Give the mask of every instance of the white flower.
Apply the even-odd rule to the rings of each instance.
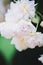
[[[21,20],[21,21],[19,21],[18,23],[15,24],[15,23],[12,22],[10,23],[10,22],[4,22],[4,23],[0,23],[0,31],[2,36],[6,37],[6,38],[12,38],[15,35],[15,33],[19,33],[20,32],[26,33],[26,34],[31,32],[32,33],[32,32],[36,32],[36,29],[31,22],[29,22],[30,20],[29,21]],[[26,32],[28,32],[26,33]]]
[[[35,27],[31,22],[31,20],[26,21],[26,20],[23,19],[16,24],[15,32],[26,32],[31,33],[29,32],[33,33],[31,32],[36,32],[36,28]]]
[[[43,20],[40,25],[42,28],[43,26]]]
[[[14,44],[17,50],[20,51],[26,50],[28,48],[32,48],[32,49],[36,47],[36,46],[41,47],[39,46],[43,46],[43,34],[38,32],[36,32],[36,28],[35,27],[31,22],[31,17],[32,19],[35,15],[35,6],[34,1],[22,0],[21,1],[17,1],[16,3],[11,2],[10,8],[6,14],[5,17],[5,22],[1,23],[0,24],[0,32],[3,37],[4,35],[4,37],[9,39],[12,38],[11,43],[12,44]],[[35,19],[35,21],[36,21],[36,20]]]
[[[30,16],[31,18],[35,16],[35,6],[34,1],[22,0],[21,1],[17,1],[16,3],[11,2],[10,9],[9,9],[7,14],[5,16],[5,20],[8,22],[17,22],[22,19],[28,19]]]
[[[18,38],[14,37],[11,42],[11,44],[14,44],[17,50],[20,51],[26,50],[28,47],[25,43],[25,42],[24,38],[20,37],[22,38]]]
[[[39,32],[34,32],[36,33],[30,33],[28,37],[27,38],[27,44],[29,47],[30,48],[35,48],[36,46],[40,47],[43,46],[43,34]]]
[[[25,44],[23,44],[23,39],[22,38],[21,39],[20,38],[17,38],[15,37],[16,35],[21,37],[21,36],[27,36],[30,33],[36,32],[36,29],[29,19],[29,21],[27,21],[23,19],[17,23],[13,23],[12,22],[10,23],[10,22],[3,22],[3,23],[0,23],[0,32],[2,36],[4,36],[5,38],[14,38],[14,43],[15,43],[15,39],[17,43],[20,43],[17,41],[19,39],[21,40],[22,45],[21,44],[17,44],[17,46],[16,47],[18,48],[19,51],[21,51],[24,50],[28,48],[28,46],[26,46]],[[19,47],[19,45],[21,46]],[[22,35],[20,36],[20,35]],[[17,40],[16,39],[17,39]],[[18,46],[18,47],[17,47]]]
[[[40,55],[42,56],[37,59],[43,63],[43,55]]]
[[[5,37],[6,38],[10,38],[14,35],[14,31],[15,27],[14,23],[2,22],[4,23],[0,23],[0,31],[1,35]]]
[[[16,33],[16,34],[13,38],[11,42],[11,44],[14,44],[17,50],[20,51],[26,50],[27,48],[31,48],[32,49],[36,47],[36,46],[40,46],[43,45],[43,34],[39,33],[38,32],[25,34],[24,32],[24,35],[21,31],[21,33]]]

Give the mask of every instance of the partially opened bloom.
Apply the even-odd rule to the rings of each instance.
[[[17,22],[21,20],[22,19],[26,19],[31,18],[35,16],[35,6],[34,1],[22,0],[21,1],[17,1],[16,3],[11,2],[10,7],[10,9],[9,9],[7,14],[5,16],[5,20],[8,22]]]
[[[42,20],[40,26],[43,27],[43,22]]]
[[[40,55],[42,56],[37,59],[43,63],[43,55]]]
[[[40,19],[40,18],[36,13],[35,17],[32,18],[32,22],[36,24],[39,23]]]

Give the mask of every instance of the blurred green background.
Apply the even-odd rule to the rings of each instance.
[[[9,61],[11,58],[14,52],[16,53],[16,50],[14,46],[10,44],[11,40],[9,39],[10,40],[3,38],[5,37],[0,36],[0,51],[3,55],[6,60]]]

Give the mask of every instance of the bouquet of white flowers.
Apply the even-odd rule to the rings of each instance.
[[[10,7],[5,15],[5,21],[2,22],[4,23],[0,23],[0,32],[1,36],[2,36],[8,39],[11,39],[11,45],[15,45],[15,47],[19,52],[20,50],[20,52],[29,48],[33,48],[32,49],[36,47],[36,46],[40,47],[43,46],[43,33],[37,31],[40,20],[40,17],[37,15],[36,10],[36,6],[38,5],[36,2],[36,5],[34,0],[31,1],[27,0],[19,0],[17,1],[13,0],[17,3],[12,2],[10,3]],[[43,27],[43,20],[40,25],[41,26]],[[32,23],[32,22],[36,24],[36,28]],[[43,63],[43,59],[39,58],[40,61],[41,59]],[[39,12],[38,14],[40,14]],[[4,10],[5,10],[5,9],[4,8]],[[0,17],[1,17],[1,16],[0,15]],[[42,57],[43,57],[43,56],[42,55]]]

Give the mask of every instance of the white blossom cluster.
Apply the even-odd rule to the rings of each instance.
[[[9,9],[7,14],[5,16],[5,20],[9,22],[17,22],[22,19],[26,19],[27,20],[29,18],[31,18],[35,16],[35,6],[34,1],[22,0],[21,1],[17,1],[15,4],[12,2],[11,1],[10,8],[11,9]]]
[[[6,38],[8,39],[12,38],[11,43],[12,44],[14,44],[17,50],[20,51],[26,50],[28,48],[35,48],[36,46],[41,47],[39,46],[43,46],[43,34],[40,32],[36,32],[36,28],[35,27],[31,22],[33,19],[32,19],[35,15],[35,6],[34,2],[35,4],[34,0],[30,1],[26,0],[23,0],[19,1],[19,0],[15,3],[11,2],[10,6],[10,10],[9,8],[8,11],[5,16],[5,22],[1,23],[0,24],[0,34]],[[37,20],[34,19],[36,22]],[[40,61],[40,58],[39,59]]]
[[[31,22],[31,18],[35,16],[35,6],[34,1],[22,0],[21,1],[17,1],[16,3],[11,2],[10,6],[10,10],[9,8],[8,11],[5,16],[5,22],[1,23],[0,24],[0,31],[1,35],[5,37],[6,38],[10,38],[8,39],[12,38],[11,44],[15,44],[16,49],[20,51],[24,50],[28,48],[35,48],[36,46],[40,46],[39,47],[43,45],[43,34],[39,32],[36,32],[36,28],[35,27]]]

